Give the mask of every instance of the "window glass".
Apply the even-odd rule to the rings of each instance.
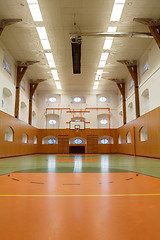
[[[75,139],[74,143],[77,144],[81,144],[82,142],[82,140],[80,139]]]
[[[50,144],[55,144],[56,142],[56,140],[54,139],[49,139],[48,142]]]
[[[100,97],[99,100],[101,102],[106,102],[107,98],[105,97]]]
[[[74,100],[74,102],[81,102],[81,98],[79,97],[75,97]]]
[[[56,120],[49,120],[49,124],[53,125],[56,124]]]
[[[48,101],[52,102],[56,102],[56,98],[54,97],[52,97],[48,99],[50,100]]]
[[[105,123],[106,125],[108,121],[106,119],[102,119],[101,118],[100,123],[105,125]]]
[[[101,143],[103,144],[107,144],[109,142],[108,139],[101,139]]]

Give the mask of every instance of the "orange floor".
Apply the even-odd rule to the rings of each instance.
[[[12,173],[10,176],[4,175],[0,177],[1,182],[0,189],[0,237],[4,240],[73,240],[149,240],[160,240],[160,235],[159,219],[160,213],[160,183],[159,179],[140,174],[136,177],[136,173],[50,173]]]

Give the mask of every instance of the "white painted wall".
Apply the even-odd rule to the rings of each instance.
[[[87,107],[96,108],[110,107],[111,111],[111,128],[117,128],[123,124],[121,112],[122,112],[122,99],[120,99],[120,93],[115,84],[115,91],[111,92],[106,92],[100,95],[107,97],[107,102],[101,103],[97,100],[99,96],[94,94],[79,96],[83,98],[83,103],[73,103],[72,100],[74,95],[69,94],[55,95],[54,93],[45,91],[36,91],[35,100],[33,100],[34,126],[41,128],[46,128],[46,108],[57,107],[65,107],[77,110],[84,109]],[[160,51],[156,43],[153,41],[143,54],[138,60],[139,91],[140,105],[140,115],[152,110],[160,105]],[[4,111],[13,116],[14,117],[16,80],[16,62],[4,46],[0,41],[0,110]],[[26,73],[23,79],[25,86],[25,90],[21,88],[20,91],[20,107],[19,116],[21,120],[28,122],[29,104],[29,80]],[[135,109],[135,100],[134,87],[129,89],[131,78],[129,72],[127,78],[125,79],[126,87],[126,99],[127,121],[128,122],[136,118]],[[108,111],[104,110],[90,110],[90,112],[82,115],[86,121],[91,123],[86,125],[87,128],[108,128],[108,123],[102,126],[97,122],[100,116],[104,115],[108,119]],[[54,127],[62,129],[69,127],[70,126],[65,123],[70,121],[73,116],[71,113],[66,113],[66,110],[53,111],[53,110],[47,113],[57,115],[58,123]],[[8,103],[8,106],[2,107],[3,93],[3,88],[7,88],[12,93],[11,98],[7,99]],[[3,67],[3,59],[5,58],[11,66],[12,71],[11,76]],[[149,89],[149,103],[146,103],[142,94],[145,89]],[[56,96],[57,100],[55,103],[50,103],[48,99],[53,96]],[[149,68],[144,74],[143,72],[143,67],[146,62],[148,62]],[[24,102],[26,106],[26,111],[25,114],[21,108],[21,102]],[[128,106],[131,102],[133,105],[133,109],[132,114]],[[76,112],[75,117],[80,117],[80,114]],[[147,108],[144,104],[148,104]],[[53,126],[49,127],[53,129]]]
[[[0,42],[0,110],[5,112],[13,116],[14,116],[15,106],[15,102],[16,84],[16,62],[11,55],[7,50],[4,45]],[[24,122],[28,123],[29,105],[29,80],[25,74],[23,80],[25,84],[25,91],[21,86],[20,91],[20,96],[19,115],[19,119],[23,120]],[[11,68],[11,76],[3,67],[3,59],[6,59],[9,64]],[[11,93],[11,97],[8,98],[3,95],[3,90],[4,88],[9,90]],[[26,111],[22,111],[25,109],[21,109],[21,104],[23,101],[26,105]],[[35,103],[33,100],[33,111],[37,112],[37,108]],[[4,104],[4,101],[6,101],[6,104]],[[35,120],[36,122],[36,118],[35,116]],[[37,123],[34,124],[37,125]],[[3,100],[3,105],[2,103]]]
[[[139,91],[140,111],[140,115],[142,115],[160,106],[160,51],[157,44],[153,41],[141,57],[137,60],[138,62],[138,71]],[[132,87],[129,91],[130,74],[128,74],[128,78],[125,80],[126,84],[126,102],[127,122],[128,122],[136,118],[135,111],[135,100],[134,87]],[[149,103],[146,103],[142,95],[145,89],[149,89]],[[119,92],[118,101],[118,113],[123,110],[122,109],[122,101],[120,101],[120,94]],[[128,105],[131,101],[133,104],[133,114],[132,117],[129,113]],[[143,66],[147,61],[149,65],[149,69],[144,73],[143,72]],[[122,126],[121,121],[119,116],[118,114],[118,119],[119,121],[118,126]],[[145,105],[148,104],[148,106]]]
[[[73,103],[72,100],[74,95],[69,94],[67,95],[61,95],[61,97],[60,97],[56,95],[52,94],[53,97],[57,97],[58,101],[54,103],[49,103],[47,99],[49,98],[47,97],[52,95],[47,93],[49,92],[38,92],[37,96],[38,106],[37,104],[38,110],[38,119],[39,119],[37,127],[40,128],[45,128],[46,126],[46,112],[45,108],[53,108],[58,107],[69,108],[73,110],[78,110],[88,108],[111,108],[111,128],[115,128],[118,126],[117,115],[117,90],[116,88],[115,92],[107,92],[103,95],[106,95],[108,100],[107,102],[103,103],[97,102],[97,98],[98,96],[94,94],[90,95],[83,96],[79,95],[86,101],[82,103]],[[85,120],[86,122],[90,122],[90,124],[86,124],[86,128],[98,128],[96,127],[104,128],[108,128],[108,123],[105,125],[100,126],[97,121],[98,120],[98,116],[103,114],[104,115],[108,114],[108,110],[93,110],[91,109],[89,113],[87,112],[82,114],[82,117],[86,119]],[[73,117],[73,114],[65,112],[68,110],[49,110],[48,109],[47,114],[55,114],[59,115],[59,128],[61,129],[65,129],[69,127],[69,124],[66,124],[66,122],[70,122],[72,117]],[[76,113],[75,112],[74,117],[80,117],[80,113]]]

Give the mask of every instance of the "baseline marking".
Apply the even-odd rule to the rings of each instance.
[[[153,194],[117,194],[101,195],[0,195],[0,197],[129,197],[144,196],[160,196],[160,193],[155,193]]]

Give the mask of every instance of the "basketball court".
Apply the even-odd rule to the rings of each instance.
[[[0,191],[1,221],[0,230],[2,239],[8,240],[11,239],[54,239],[58,240],[67,239],[98,239],[102,240],[107,239],[111,240],[120,239],[159,239],[160,193],[160,161],[156,159],[129,156],[116,154],[114,155],[69,155],[65,154],[53,155],[46,155],[44,154],[11,158],[0,160]]]

